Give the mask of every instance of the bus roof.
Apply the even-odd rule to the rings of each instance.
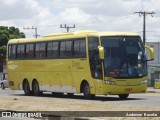
[[[77,38],[89,36],[139,36],[138,34],[129,32],[99,32],[92,30],[83,30],[81,31],[70,32],[60,33],[52,34],[44,36],[40,38],[29,38],[13,39],[9,40],[8,44],[9,43],[16,43],[31,42],[41,41],[48,40],[53,40],[62,39],[73,38]]]
[[[72,35],[76,35],[80,34],[81,35],[87,35],[91,33],[97,33],[97,31],[91,30],[83,30],[81,31],[70,32],[60,33],[52,34],[44,36],[45,37],[52,37],[63,36]]]
[[[101,36],[138,36],[138,34],[129,32],[99,32],[92,30],[83,30],[81,31],[70,32],[64,33],[51,34],[43,37],[55,37],[60,36],[75,35],[79,35],[77,34],[82,35],[94,35],[92,34],[96,35],[94,34]]]
[[[137,33],[127,32],[100,32],[100,36],[139,36]]]

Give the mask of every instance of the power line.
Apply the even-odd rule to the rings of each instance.
[[[118,21],[124,19],[126,19],[127,17],[127,19],[133,15],[125,15],[127,16],[115,17],[117,18],[113,17],[110,17],[106,19],[96,19],[95,21],[85,22],[77,22],[77,25],[78,23],[81,28],[81,26],[85,26],[94,25],[96,22],[96,24],[101,23],[99,24],[104,23],[108,23],[109,22]],[[39,28],[40,27],[56,27],[60,25],[55,24],[51,24],[49,25],[44,25],[38,26],[40,25],[34,25],[34,26]],[[65,24],[67,28],[67,26],[65,23],[64,26],[61,24],[62,26],[62,28],[65,28]],[[74,25],[73,26],[74,28]]]
[[[80,22],[76,23],[78,24],[78,27],[83,27],[93,25],[95,25],[95,23],[98,24],[108,23],[113,22],[117,22],[115,21],[120,22],[119,20],[122,20],[127,18],[127,19],[133,15],[125,15],[127,16],[115,17],[110,17],[106,19],[96,19],[95,21],[85,22]],[[34,27],[39,27],[37,28],[44,27],[56,27],[60,25],[55,24],[51,24],[49,25],[34,25]],[[59,26],[63,26],[61,27],[59,28],[64,28],[68,29],[68,32],[70,28],[76,28],[74,26],[76,25],[73,25],[73,27],[67,26],[65,23],[64,26],[62,24]]]
[[[37,27],[32,27],[34,26],[31,27],[26,27],[28,28],[23,27],[23,29],[34,29],[35,31],[35,35],[34,35],[36,39],[38,36],[41,36],[37,34]]]
[[[153,18],[153,14],[155,14],[155,12],[147,12],[143,11],[145,12],[136,12],[133,14],[139,14],[140,18],[142,14],[143,18],[143,42],[145,46],[146,36],[146,17],[147,15],[151,15]]]

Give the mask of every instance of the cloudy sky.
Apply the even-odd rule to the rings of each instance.
[[[76,28],[69,30],[71,31],[89,29],[89,30],[106,31],[124,31],[135,32],[142,35],[143,23],[143,17],[132,13],[142,11],[151,12],[153,11],[157,13],[153,15],[153,18],[150,14],[146,16],[146,35],[147,41],[160,41],[160,0],[0,0],[0,26],[13,26],[17,27],[26,34],[26,37],[34,37],[34,30],[30,29],[28,30],[24,30],[23,27],[37,27],[39,35],[43,36],[43,35],[61,32],[66,32],[66,29],[60,28],[60,24],[66,24],[70,26],[76,25]]]

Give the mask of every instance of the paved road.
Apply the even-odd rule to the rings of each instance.
[[[139,107],[141,106],[146,107],[156,108],[158,109],[160,105],[160,93],[147,93],[145,94],[131,94],[128,98],[127,100],[120,100],[118,96],[116,95],[101,96],[97,96],[92,100],[87,100],[87,102],[94,102],[95,104],[97,103],[101,103],[105,104],[105,103],[109,104],[108,103],[120,105],[136,106]],[[52,94],[50,93],[44,93],[41,97],[47,99],[45,100],[50,99],[61,99],[65,100],[63,99],[69,100],[82,101],[83,103],[83,99],[84,100],[82,95],[76,95],[72,97],[68,97],[67,95],[61,96],[63,97],[52,96]],[[17,90],[11,90],[7,88],[8,89],[2,90],[0,88],[0,96],[16,96],[14,97],[19,96],[25,96],[23,91]],[[30,96],[28,97],[32,97],[34,96]]]
[[[0,107],[1,108],[9,110],[10,110],[10,108],[14,110],[19,110],[24,111],[22,110],[37,111],[35,110],[44,111],[73,111],[99,111],[97,110],[104,111],[142,111],[160,111],[160,93],[155,93],[137,94],[131,94],[127,100],[120,100],[118,96],[117,95],[111,96],[112,95],[104,96],[97,96],[92,100],[84,100],[82,95],[76,95],[72,97],[65,95],[61,97],[54,96],[50,93],[45,93],[41,96],[39,97],[29,96],[25,96],[23,91],[17,90],[11,90],[8,88],[4,90],[0,89],[0,101],[2,105],[2,103],[6,104]],[[14,98],[18,98],[15,101]],[[59,117],[58,120],[60,120]]]

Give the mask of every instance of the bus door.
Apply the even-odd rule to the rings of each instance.
[[[103,94],[103,78],[102,67],[103,69],[102,65],[102,62],[99,57],[99,53],[98,49],[99,43],[99,38],[97,37],[89,37],[88,39],[88,43],[89,57],[90,67],[91,75],[94,80],[94,83],[96,94]]]

